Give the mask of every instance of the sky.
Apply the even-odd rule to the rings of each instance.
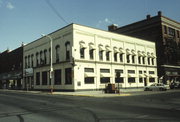
[[[145,19],[147,14],[153,16],[157,15],[158,10],[163,12],[161,14],[178,22],[180,22],[180,0],[0,0],[0,53],[8,49],[13,50],[21,46],[22,43],[27,44],[41,37],[41,34],[46,34],[50,33],[67,25],[73,23],[75,23],[100,29],[107,30],[108,25],[115,24],[119,26],[127,25],[128,24]]]

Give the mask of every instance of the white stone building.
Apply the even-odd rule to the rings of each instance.
[[[45,90],[50,89],[52,85],[54,90],[70,90],[74,91],[81,90],[93,90],[100,89],[104,88],[106,83],[120,83],[121,88],[136,88],[143,87],[152,83],[157,82],[157,73],[156,60],[155,43],[144,40],[139,39],[126,36],[105,31],[97,29],[76,24],[71,24],[67,26],[54,32],[49,34],[53,41],[52,51],[53,63],[53,73],[52,82],[51,84],[49,76],[50,66],[50,38],[43,37],[32,42],[24,46],[24,88],[29,88]]]

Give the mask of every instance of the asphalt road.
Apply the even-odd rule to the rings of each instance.
[[[0,122],[77,122],[122,122],[154,122],[180,122],[180,91],[170,92],[163,92],[160,94],[156,94],[140,95],[121,97],[106,97],[102,98],[86,97],[74,96],[52,95],[41,94],[21,93],[16,93],[4,91],[0,91]]]

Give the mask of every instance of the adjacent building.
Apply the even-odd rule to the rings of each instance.
[[[10,51],[9,49],[1,53],[0,54],[0,88],[11,89],[21,89],[22,87],[23,69],[23,46],[20,47],[14,50]]]
[[[24,46],[23,52],[23,78],[24,76],[23,88],[38,90],[45,90],[49,89],[53,87],[54,90],[67,90],[71,91],[86,90],[92,90],[103,89],[107,83],[112,83],[119,84],[123,88],[136,88],[143,87],[152,83],[157,82],[157,68],[155,43],[144,40],[123,35],[105,31],[97,29],[76,24],[72,24],[60,29],[30,43]],[[53,73],[50,74],[51,62],[52,60],[52,65]],[[50,76],[52,76],[52,80],[50,80]],[[51,39],[52,41],[52,47],[51,44]]]
[[[159,11],[157,16],[150,17],[152,16],[148,15],[146,16],[148,17],[144,20],[133,23],[125,26],[119,27],[115,25],[113,25],[109,26],[109,31],[130,36],[139,38],[151,41],[156,43],[157,63],[158,75],[161,81],[162,80],[164,84],[176,81],[180,81],[180,23],[162,15],[161,11]]]

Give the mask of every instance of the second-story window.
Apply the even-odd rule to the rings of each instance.
[[[40,53],[40,63],[42,66],[43,62],[43,58],[42,55],[43,57],[43,52],[41,50]]]
[[[128,53],[126,56],[127,63],[130,63],[130,55]]]
[[[28,68],[30,68],[30,54],[28,57]]]
[[[31,58],[31,67],[34,67],[34,55],[32,53]]]
[[[106,51],[106,61],[109,61],[110,59],[110,51]]]
[[[39,66],[39,53],[37,51],[36,56],[36,66]]]
[[[168,27],[168,34],[172,36],[175,36],[175,29]]]
[[[47,50],[45,48],[44,53],[44,64],[47,64]]]
[[[99,50],[99,60],[103,60],[103,50]]]
[[[123,53],[120,53],[120,62],[123,62]]]
[[[84,60],[85,56],[85,48],[81,47],[83,48],[80,48],[80,58],[83,58]]]
[[[94,58],[94,49],[90,49],[89,52],[90,59],[93,60]]]
[[[57,63],[61,60],[59,59],[60,57],[60,46],[58,45],[55,47],[56,51],[56,63]]]
[[[70,42],[66,42],[65,44],[66,48],[66,60],[70,60]]]
[[[27,56],[25,56],[25,68],[27,68]]]
[[[132,63],[135,63],[135,55],[132,55]]]
[[[167,34],[167,26],[164,25],[164,34]]]

